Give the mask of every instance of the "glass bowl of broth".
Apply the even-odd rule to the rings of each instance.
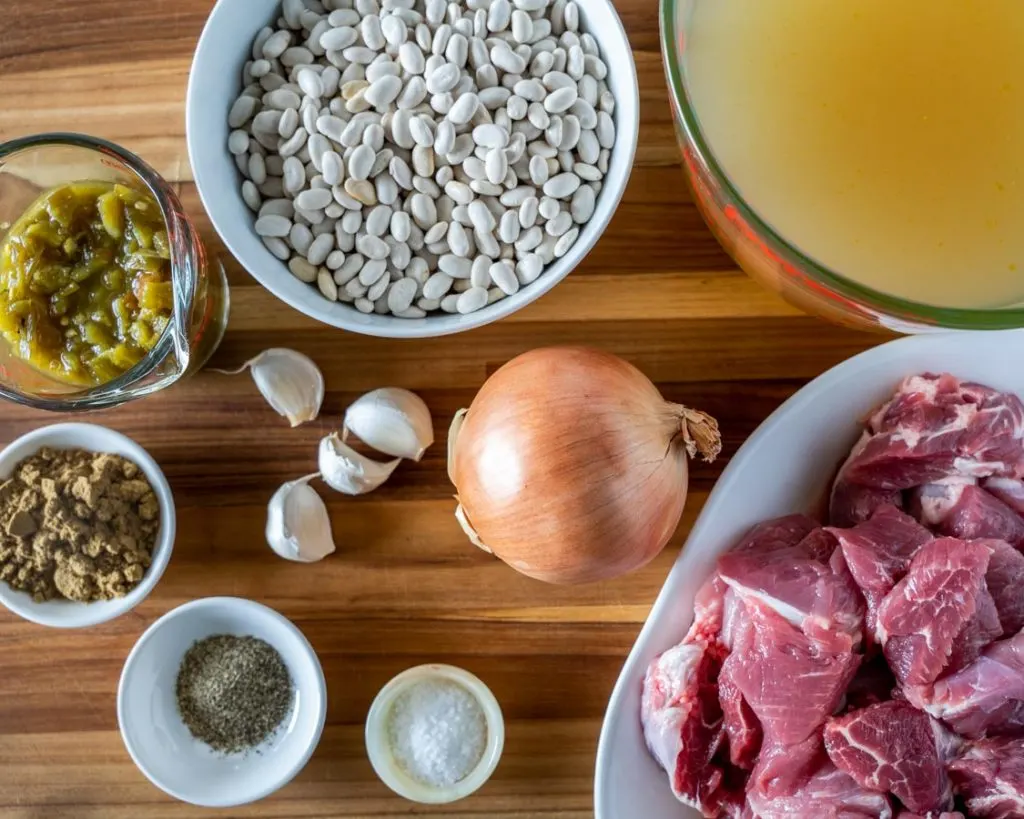
[[[1024,7],[1016,0],[997,0],[969,5],[907,0],[661,0],[661,34],[666,71],[686,173],[697,206],[721,244],[747,273],[802,309],[851,326],[913,332],[940,328],[998,329],[1024,327]]]

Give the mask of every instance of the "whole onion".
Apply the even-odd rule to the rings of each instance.
[[[505,364],[486,381],[469,408],[456,415],[449,438],[449,474],[458,491],[458,517],[471,540],[526,575],[551,583],[580,583],[615,577],[648,563],[663,549],[679,523],[687,495],[688,459],[699,453],[710,462],[721,448],[716,421],[704,414],[664,400],[655,386],[635,367],[614,355],[587,348],[553,347],[527,352]]]

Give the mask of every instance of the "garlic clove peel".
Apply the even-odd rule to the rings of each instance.
[[[280,557],[297,562],[309,563],[319,561],[336,550],[331,532],[329,516],[324,502],[308,482],[318,475],[314,474],[284,483],[273,495],[268,505],[265,533],[268,544]]]
[[[321,476],[330,487],[345,494],[354,495],[364,494],[374,490],[388,479],[400,462],[398,458],[384,463],[371,459],[348,446],[336,432],[321,439],[318,454],[318,464]]]
[[[434,441],[432,418],[429,409],[421,398],[411,391],[400,388],[380,388],[362,396],[346,409],[343,428],[343,441],[352,434],[374,449],[391,456],[419,461],[426,450]]]
[[[232,376],[248,369],[258,389],[270,406],[279,414],[287,418],[292,427],[315,419],[318,415],[324,398],[325,388],[323,376],[319,368],[308,356],[288,348],[271,348],[264,351],[234,371],[216,370]]]

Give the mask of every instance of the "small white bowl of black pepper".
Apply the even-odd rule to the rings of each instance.
[[[235,597],[203,598],[178,607],[156,621],[141,637],[126,660],[119,685],[117,703],[119,725],[128,753],[145,776],[160,789],[179,800],[206,807],[230,807],[257,801],[282,788],[302,770],[317,747],[326,717],[326,685],[321,666],[311,645],[295,625],[272,609],[255,602]]]

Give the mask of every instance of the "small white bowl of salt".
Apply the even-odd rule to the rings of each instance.
[[[472,794],[488,780],[498,764],[504,744],[504,723],[499,704],[489,688],[473,674],[449,665],[431,664],[411,668],[395,677],[379,692],[370,709],[366,724],[366,745],[371,764],[382,781],[397,794],[415,802],[430,804],[451,803]]]

